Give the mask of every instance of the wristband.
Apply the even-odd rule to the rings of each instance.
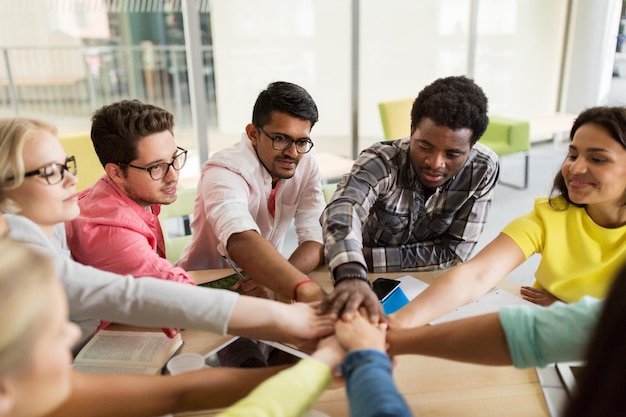
[[[363,276],[359,274],[346,274],[334,280],[334,286],[336,286],[341,282],[354,279],[360,280],[365,282],[371,287],[372,285],[368,278]]]
[[[369,280],[365,269],[357,267],[344,267],[338,270],[335,270],[333,276],[333,282],[335,286],[340,282],[349,279],[359,279],[365,281],[369,284]]]
[[[300,281],[294,286],[292,299],[296,302],[297,302],[297,289],[302,285],[309,283],[314,283],[315,281],[311,279],[305,279],[307,280]]]

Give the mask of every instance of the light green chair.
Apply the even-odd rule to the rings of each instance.
[[[378,104],[384,135],[386,140],[399,139],[410,135],[411,115],[411,110],[414,99],[401,99],[399,100],[385,101]]]
[[[322,185],[322,189],[326,205],[327,204],[328,204],[337,187],[337,183],[328,183]]]
[[[105,172],[97,156],[90,135],[90,131],[70,134],[61,134],[57,137],[68,156],[74,155],[76,159],[78,183],[76,189],[80,191],[94,184]]]
[[[174,203],[167,205],[161,205],[161,210],[159,218],[163,232],[166,249],[166,256],[169,261],[173,263],[178,261],[184,247],[191,241],[192,235],[191,236],[190,218],[193,214],[196,192],[196,188],[186,188],[177,190],[177,199]],[[176,219],[182,226],[182,232],[171,233],[170,229],[180,229],[175,222],[167,222],[171,219]]]
[[[489,147],[500,157],[521,153],[524,157],[523,183],[521,185],[500,181],[504,185],[519,189],[526,189],[528,185],[530,138],[530,126],[528,121],[490,115],[487,129],[479,142]],[[404,99],[379,103],[379,110],[384,133],[386,140],[396,139],[408,136],[410,132],[411,119],[410,115],[413,99]]]
[[[524,161],[523,184],[519,185],[507,182],[501,180],[500,183],[518,189],[526,189],[528,185],[529,165],[529,152],[531,144],[530,139],[530,125],[528,121],[490,115],[487,130],[480,139],[480,143],[489,147],[500,157],[516,154],[520,154],[524,156]]]

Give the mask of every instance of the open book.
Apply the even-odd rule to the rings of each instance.
[[[476,300],[458,308],[451,312],[431,322],[431,324],[435,324],[488,313],[497,312],[501,307],[509,305],[535,305],[527,301],[504,290],[494,288]],[[394,311],[402,307],[426,289],[430,285],[422,281],[409,275],[397,279],[401,283],[397,288],[401,290],[401,294],[395,297],[396,302],[391,309]],[[384,309],[386,313],[390,315],[391,311],[387,312],[387,308]]]
[[[86,373],[105,374],[115,374],[119,373],[132,374],[158,374],[167,361],[182,347],[183,343],[180,332],[171,339],[161,332],[121,331],[101,330],[84,346],[74,360],[73,368],[78,371]]]

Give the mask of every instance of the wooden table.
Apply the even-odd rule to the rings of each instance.
[[[468,364],[414,355],[397,356],[394,371],[394,379],[416,417],[427,416],[500,417],[504,415],[508,417],[549,417],[549,412],[545,403],[541,387],[534,369],[518,370],[512,367],[497,367]],[[344,388],[325,391],[313,408],[334,417],[346,417],[350,414]],[[227,340],[229,336],[219,336],[205,332],[186,330],[183,334],[185,345],[182,351],[205,353]],[[229,268],[223,270],[201,271],[191,272],[197,282],[206,282],[233,273]],[[308,275],[328,291],[332,290],[332,283],[328,272],[324,266]],[[504,279],[498,286],[519,296],[519,285]],[[430,284],[441,272],[430,272],[411,274]],[[202,412],[184,413],[180,416],[213,416],[217,410]],[[378,277],[397,278],[408,273],[371,274],[372,280]]]

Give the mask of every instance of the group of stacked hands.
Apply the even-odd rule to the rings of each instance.
[[[33,199],[23,198],[28,177],[42,177],[44,185],[74,189],[77,162],[63,153],[51,126],[35,121],[11,120],[2,123],[31,123],[32,138],[24,141],[23,158],[27,171],[20,186],[3,188],[0,204],[13,240],[25,242],[54,256],[54,270],[64,286],[73,320],[81,324],[84,340],[111,322],[160,327],[170,337],[183,327],[250,337],[298,342],[322,338],[311,358],[274,377],[233,407],[230,413],[276,403],[290,416],[304,412],[330,382],[331,371],[341,363],[353,415],[411,415],[392,382],[389,355],[415,353],[483,363],[542,366],[551,361],[581,359],[605,298],[626,256],[626,200],[626,108],[595,107],[582,112],[571,127],[571,145],[549,198],[537,198],[532,212],[512,221],[491,243],[469,260],[486,221],[499,174],[498,156],[478,141],[487,128],[487,97],[471,79],[462,76],[437,79],[418,94],[411,111],[410,137],[373,144],[362,152],[326,206],[310,133],[319,116],[315,103],[305,89],[287,82],[273,82],[258,97],[240,143],[212,155],[202,168],[192,220],[193,237],[175,266],[165,258],[165,245],[158,217],[161,205],[175,202],[178,172],[186,162],[187,151],[175,145],[172,115],[165,110],[134,100],[117,102],[97,110],[92,117],[92,142],[107,174],[77,196],[65,195],[57,211],[49,208],[45,215],[26,207]],[[548,308],[504,308],[500,313],[434,326],[422,326],[455,308],[476,299],[534,253],[543,254],[533,287],[522,287],[521,297]],[[398,312],[386,317],[368,279],[368,271],[378,272],[439,270],[447,269],[427,290]],[[191,390],[211,388],[223,393],[199,403],[176,404],[173,410],[229,406],[278,369],[266,369],[240,383],[247,370],[230,370],[237,383],[197,384]],[[227,267],[232,259],[247,275],[229,291],[194,287],[189,271]],[[306,275],[326,261],[335,285],[330,295]],[[290,223],[294,222],[299,246],[287,260],[279,253]],[[485,343],[470,349],[464,341],[475,340],[479,331]],[[70,400],[56,410],[61,415],[73,406]],[[19,177],[17,172],[8,172],[7,182]],[[276,299],[298,301],[290,305]],[[34,161],[40,154],[49,160]]]

